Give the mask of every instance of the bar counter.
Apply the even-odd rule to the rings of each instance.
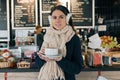
[[[119,65],[115,66],[106,66],[102,67],[104,66],[100,67],[87,67],[82,69],[82,71],[120,71],[120,65],[118,66]],[[39,72],[39,69],[37,68],[2,68],[1,70],[0,68],[0,72]]]

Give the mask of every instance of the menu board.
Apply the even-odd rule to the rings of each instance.
[[[42,13],[42,26],[45,26],[43,27],[47,26],[48,28],[49,24],[48,17],[49,13]]]
[[[71,0],[70,6],[70,10],[72,14],[72,17],[74,26],[93,26],[93,15],[92,17],[93,11],[92,12],[93,8],[92,9],[93,2],[92,1],[94,0]]]
[[[2,40],[8,40],[9,36],[8,33],[9,35],[8,24],[8,20],[9,22],[8,16],[7,16],[9,12],[8,12],[7,8],[8,9],[7,5],[8,6],[7,2],[10,0],[0,0],[0,40],[4,39]],[[4,35],[3,36],[3,34],[4,34]]]
[[[52,7],[53,7],[57,5],[57,0],[42,0],[42,11],[50,11]]]
[[[37,11],[36,7],[37,9],[36,4],[37,6],[36,1],[38,0],[12,0],[13,6],[13,28],[22,28],[35,27],[36,23],[36,9]]]

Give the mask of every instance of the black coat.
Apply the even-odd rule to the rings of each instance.
[[[80,72],[82,68],[83,62],[83,60],[81,52],[81,45],[79,37],[76,35],[74,35],[70,41],[66,43],[66,48],[67,52],[66,57],[62,58],[62,60],[57,62],[57,64],[61,67],[65,74],[65,80],[75,80],[75,74],[81,73]],[[37,56],[35,60],[37,64],[39,67],[40,69],[42,67],[45,62],[45,61],[42,60]]]

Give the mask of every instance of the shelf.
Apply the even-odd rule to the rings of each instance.
[[[98,70],[103,71],[120,71],[120,66],[119,68],[120,65],[115,65],[113,66],[107,66],[95,67],[91,67],[83,68],[82,71],[100,71]]]
[[[86,67],[82,69],[83,73],[85,71],[120,71],[120,66],[119,68],[120,65],[116,65],[114,66],[108,66],[94,67]],[[0,69],[0,72],[39,72],[39,69],[36,67],[32,67],[34,68],[18,68],[20,69],[16,68],[4,68]]]
[[[39,72],[39,69],[25,69],[27,68],[20,69],[14,68],[16,69],[7,68],[5,69],[0,69],[0,72]]]

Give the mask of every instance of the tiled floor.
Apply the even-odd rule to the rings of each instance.
[[[76,79],[79,80],[96,80],[97,76],[97,72],[82,72],[76,76]]]
[[[95,72],[92,71],[88,72],[82,72],[76,76],[77,80],[97,80],[98,78],[97,79],[98,72],[97,71]],[[120,80],[120,74],[119,76],[120,72],[120,71],[102,71],[101,74],[101,76],[107,79],[108,80]],[[99,79],[102,80],[104,79]]]
[[[38,72],[26,72],[22,73],[24,72],[17,73],[13,72],[14,73],[7,73],[7,80],[37,80]],[[85,71],[83,72],[79,73],[81,74],[76,75],[76,80],[97,80],[97,78],[98,72],[96,71]],[[120,71],[102,71],[101,73],[101,77],[102,76],[109,80],[120,80],[120,76],[118,75],[120,75]],[[5,80],[4,77],[4,73],[0,73],[0,80]]]

